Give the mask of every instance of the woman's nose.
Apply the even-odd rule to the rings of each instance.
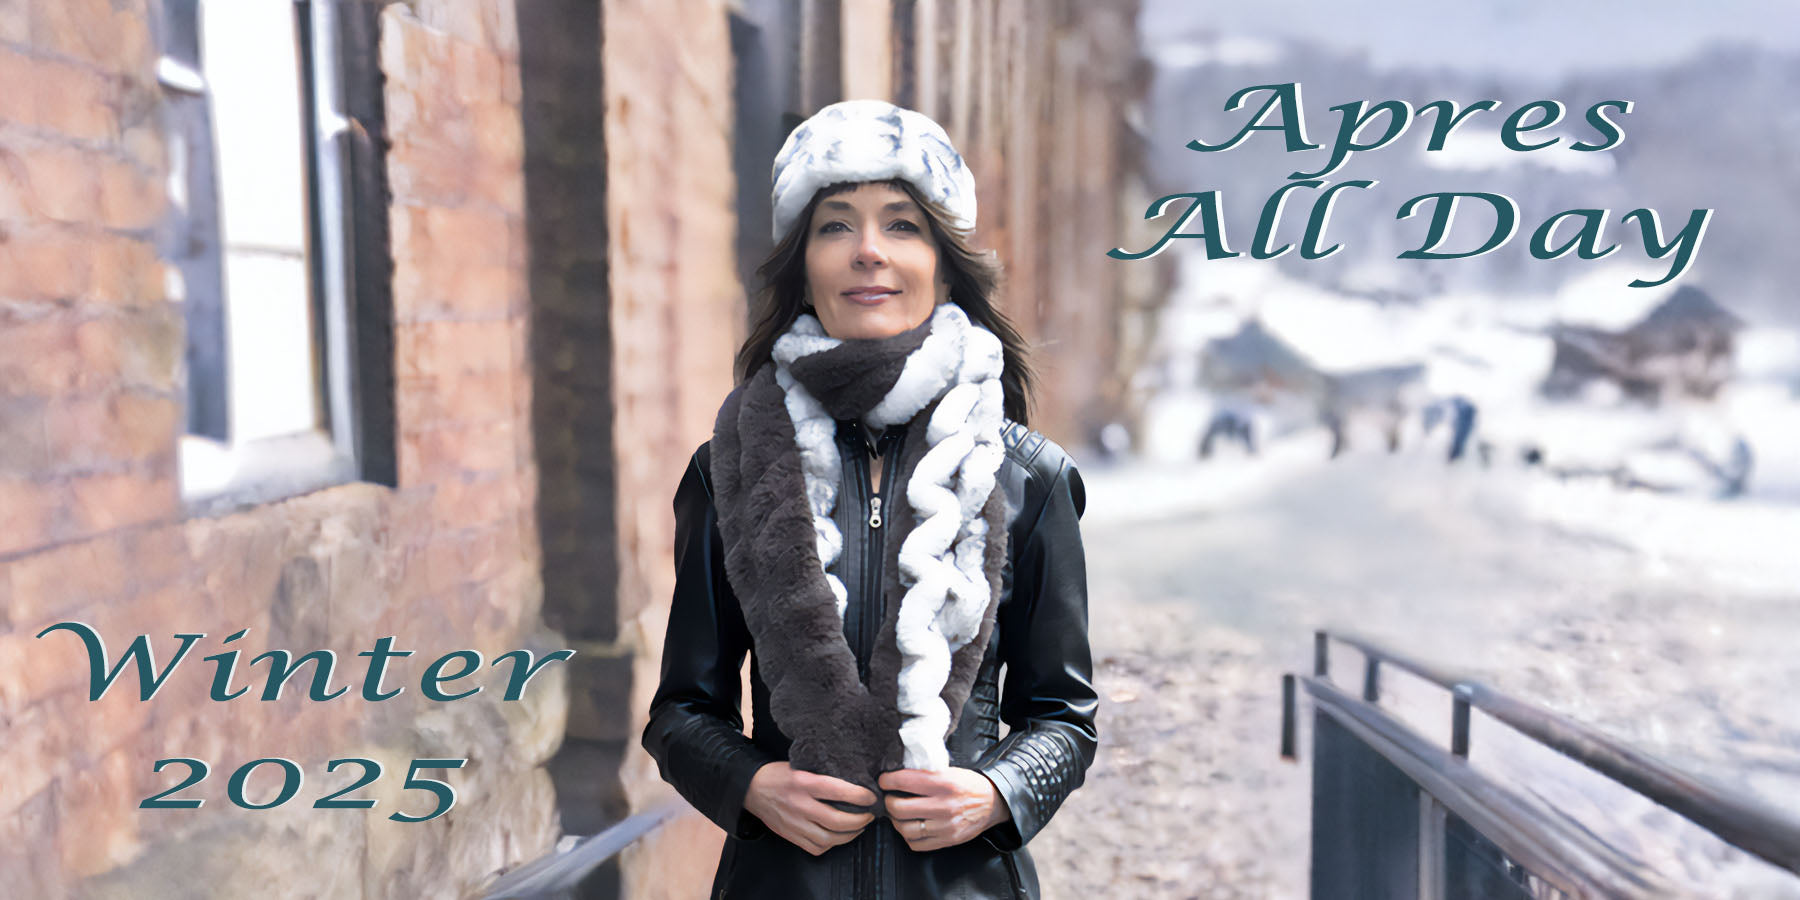
[[[860,266],[881,266],[886,264],[886,258],[885,249],[881,246],[879,232],[872,230],[865,230],[858,244],[855,259],[855,263]]]

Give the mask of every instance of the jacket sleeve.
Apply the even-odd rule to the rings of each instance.
[[[663,651],[660,682],[651,704],[643,745],[658,764],[660,773],[691,804],[729,834],[742,839],[760,837],[767,829],[742,807],[752,775],[774,758],[756,748],[744,734],[740,708],[742,663],[752,644],[742,613],[725,575],[723,551],[702,448],[691,460],[674,500],[676,582]]]
[[[1085,560],[1078,521],[1085,504],[1084,486],[1072,463],[1059,453],[1050,488],[1020,551],[1015,554],[1011,600],[1002,611],[1000,621],[1001,661],[1007,666],[1000,713],[1010,733],[975,766],[994,783],[1007,805],[1012,818],[982,835],[999,850],[1018,850],[1043,827],[1071,792],[1081,785],[1097,750],[1096,709],[1088,628]]]

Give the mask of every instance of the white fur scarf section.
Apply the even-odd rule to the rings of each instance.
[[[903,425],[937,400],[925,429],[928,448],[905,485],[906,496],[918,518],[899,545],[900,583],[905,591],[898,614],[896,635],[901,661],[897,694],[905,767],[941,770],[950,766],[945,742],[952,717],[941,695],[950,674],[952,654],[976,637],[993,592],[983,568],[988,526],[981,516],[1005,454],[1001,434],[1004,417],[1002,344],[991,332],[970,321],[960,306],[946,301],[935,308],[928,337],[907,359],[893,388],[865,417],[867,424],[880,428]],[[777,377],[793,424],[817,539],[818,556],[835,597],[841,626],[847,598],[843,583],[828,571],[841,552],[843,540],[833,518],[841,472],[834,419],[787,369],[796,359],[838,346],[813,316],[803,314],[773,346]]]

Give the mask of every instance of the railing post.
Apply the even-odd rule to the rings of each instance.
[[[1363,692],[1363,699],[1371,704],[1379,702],[1379,676],[1380,658],[1365,650],[1366,665]]]
[[[1453,688],[1453,713],[1451,747],[1452,754],[1457,757],[1467,759],[1470,751],[1470,712],[1469,691],[1466,685],[1458,684]]]
[[[1420,900],[1444,900],[1446,889],[1446,808],[1428,792],[1419,790],[1420,808],[1418,863],[1419,882],[1417,895]]]
[[[1296,677],[1291,673],[1285,673],[1282,680],[1283,711],[1281,733],[1281,758],[1289,762],[1297,760],[1296,745]]]
[[[1315,638],[1314,677],[1325,678],[1328,674],[1328,647],[1329,637],[1324,630],[1315,631]]]

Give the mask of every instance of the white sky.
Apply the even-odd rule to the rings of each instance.
[[[1783,0],[1485,0],[1389,0],[1364,4],[1271,0],[1254,3],[1184,0],[1144,0],[1140,29],[1146,48],[1165,49],[1202,35],[1302,40],[1347,52],[1362,52],[1375,68],[1440,67],[1532,78],[1559,78],[1570,73],[1676,62],[1718,43],[1748,43],[1776,50],[1800,53],[1800,4]],[[1237,43],[1225,55],[1256,54],[1256,45]]]

